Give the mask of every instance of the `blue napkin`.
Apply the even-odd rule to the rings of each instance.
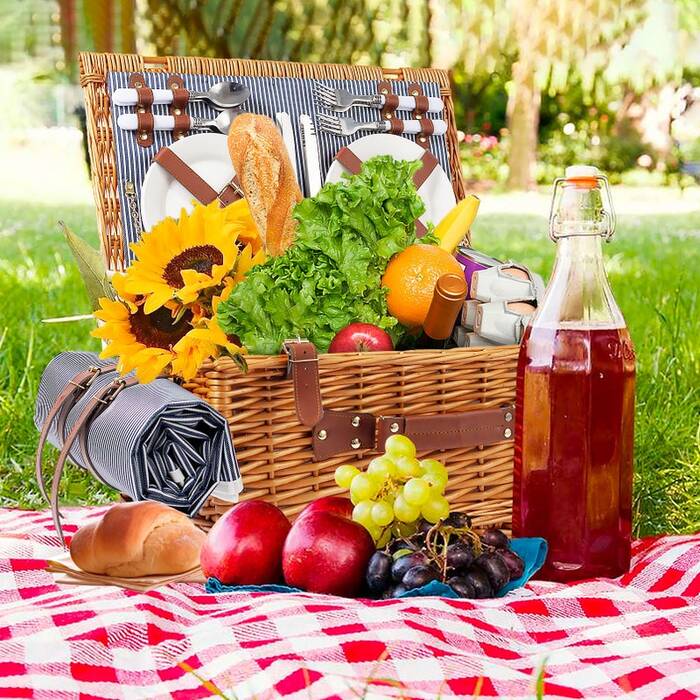
[[[547,541],[541,538],[518,538],[511,541],[511,549],[522,558],[525,564],[523,575],[519,578],[508,583],[500,590],[497,597],[501,597],[513,590],[522,586],[543,566],[547,553]],[[301,589],[278,584],[254,585],[223,585],[217,578],[211,577],[206,582],[206,591],[210,593],[235,592],[254,592],[287,593],[302,592]],[[449,598],[459,598],[458,594],[446,584],[438,581],[432,581],[424,586],[407,591],[399,596],[399,598],[431,596],[437,596]]]

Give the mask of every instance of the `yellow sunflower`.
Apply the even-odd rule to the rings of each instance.
[[[122,300],[129,310],[132,313],[136,311],[139,300],[137,296],[126,291],[125,285],[126,277],[123,273],[115,273],[110,280],[112,286],[120,300]]]
[[[126,292],[146,297],[144,310],[147,315],[160,308],[168,301],[176,299],[185,304],[195,302],[202,290],[220,285],[224,277],[235,268],[241,242],[237,239],[244,234],[248,239],[253,235],[246,228],[246,218],[241,210],[247,210],[247,203],[243,200],[230,206],[237,207],[238,215],[228,211],[231,207],[222,209],[216,201],[208,205],[197,204],[189,215],[183,210],[178,221],[168,218],[159,223],[148,233],[144,234],[141,241],[130,246],[137,259],[127,270],[124,285]]]
[[[103,358],[118,356],[117,370],[123,374],[135,370],[140,383],[147,383],[153,380],[167,368],[176,357],[173,347],[184,337],[191,328],[191,312],[186,311],[176,319],[170,308],[164,306],[149,314],[145,314],[143,306],[136,306],[132,313],[126,303],[102,298],[100,302],[100,309],[94,313],[95,317],[104,323],[90,334],[107,342],[99,357]]]
[[[187,336],[194,341],[198,341],[204,344],[211,344],[219,349],[223,349],[231,355],[244,354],[247,352],[246,348],[240,345],[240,341],[234,336],[227,335],[221,328],[218,323],[218,319],[215,315],[214,317],[203,321],[203,326],[194,329]],[[217,350],[217,357],[219,353]]]

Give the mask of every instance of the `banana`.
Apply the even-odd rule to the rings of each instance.
[[[445,216],[435,228],[435,235],[440,240],[439,247],[451,253],[452,253],[467,234],[476,216],[479,207],[480,201],[478,197],[474,195],[469,195],[462,200],[449,212]]]

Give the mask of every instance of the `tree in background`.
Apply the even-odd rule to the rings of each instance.
[[[624,45],[644,15],[645,0],[510,0],[468,0],[450,5],[437,3],[443,9],[435,23],[443,26],[433,31],[445,37],[438,62],[448,66],[463,61],[466,72],[474,76],[487,76],[506,62],[512,63],[511,80],[507,83],[508,93],[507,120],[510,133],[509,175],[508,185],[513,188],[526,189],[534,184],[541,96],[545,86],[554,91],[565,89],[570,73],[577,72],[590,82],[615,48]],[[454,36],[454,27],[460,27],[461,42],[449,47],[448,36]]]

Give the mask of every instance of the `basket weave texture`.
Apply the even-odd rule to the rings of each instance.
[[[248,371],[244,373],[230,358],[208,363],[187,387],[210,402],[229,422],[244,482],[244,498],[261,498],[274,503],[292,516],[317,497],[341,493],[332,480],[336,466],[349,462],[364,466],[376,453],[353,451],[319,462],[313,461],[312,432],[297,421],[293,383],[286,378],[286,356],[248,356]],[[346,410],[393,416],[449,414],[514,403],[517,346],[449,350],[321,355],[318,362],[324,409]],[[465,196],[448,72],[434,69],[383,69],[376,67],[183,57],[152,58],[133,55],[82,53],[80,57],[80,74],[86,102],[88,142],[92,165],[92,178],[104,258],[109,269],[118,270],[125,266],[117,187],[114,146],[106,81],[108,71],[163,71],[175,73],[294,77],[313,79],[413,80],[438,83],[444,103],[452,184],[458,200]],[[511,438],[495,444],[447,450],[431,454],[445,463],[450,474],[448,497],[453,508],[465,508],[479,525],[509,526],[511,516],[513,447]],[[231,505],[211,498],[201,511],[199,523],[206,528]]]

